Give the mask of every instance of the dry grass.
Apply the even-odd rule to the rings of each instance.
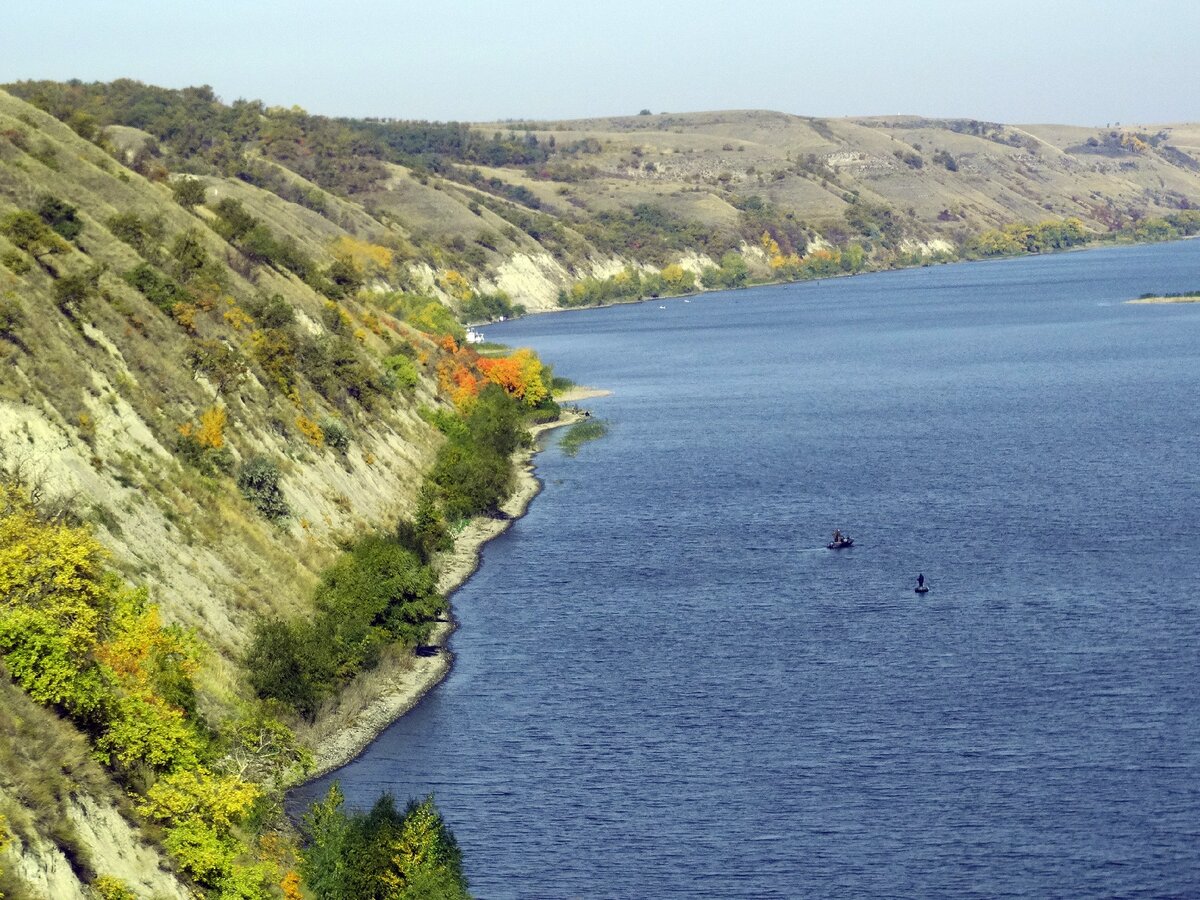
[[[70,796],[81,793],[118,803],[123,802],[123,794],[91,757],[87,741],[73,726],[53,713],[36,705],[10,681],[7,671],[0,667],[0,803],[0,812],[7,816],[11,830],[26,841],[38,835],[49,839],[62,850],[77,872],[85,876],[90,874],[86,850],[80,844],[70,823],[67,811]]]

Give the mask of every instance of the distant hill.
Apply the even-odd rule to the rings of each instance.
[[[414,284],[455,305],[437,278],[452,270],[484,292],[500,291],[530,310],[589,300],[604,290],[569,291],[583,279],[607,279],[631,264],[645,272],[678,263],[696,279],[732,251],[744,256],[747,280],[783,279],[844,271],[1058,247],[1029,239],[978,242],[991,229],[1076,219],[1091,239],[1167,237],[1194,229],[1187,216],[1164,229],[1149,224],[1200,207],[1200,125],[1179,124],[1093,129],[908,116],[826,119],[759,111],[658,114],[548,122],[516,121],[477,124],[335,119],[243,100],[223,105],[207,87],[173,91],[122,80],[108,84],[21,82],[6,88],[114,151],[127,164],[148,175],[183,172],[254,185],[359,233],[373,229],[389,235]],[[711,286],[741,283],[736,272],[708,278]],[[850,246],[863,249],[863,261],[840,259]],[[838,255],[833,261],[819,257],[800,263],[818,249]],[[663,288],[653,281],[642,294]]]

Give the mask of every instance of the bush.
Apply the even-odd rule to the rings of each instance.
[[[321,700],[332,686],[333,680],[324,652],[329,643],[320,639],[302,622],[290,624],[280,619],[272,618],[257,622],[244,661],[250,685],[259,697],[275,699],[285,703],[307,719],[313,718]]]
[[[357,898],[361,897],[436,898],[443,900],[464,900],[468,897],[466,880],[462,870],[462,854],[455,838],[429,796],[424,801],[411,801],[402,815],[396,810],[393,798],[385,793],[368,813],[344,813],[344,799],[336,783],[323,801],[314,804],[304,818],[303,827],[307,840],[302,856],[301,868],[307,885],[319,897]]]
[[[164,313],[171,314],[176,303],[186,302],[188,295],[177,283],[146,261],[122,275],[123,280],[138,291]]]
[[[37,212],[42,221],[65,240],[74,241],[83,231],[83,222],[77,218],[77,208],[49,194],[42,196],[38,204]]]
[[[279,486],[280,471],[276,464],[262,457],[256,456],[248,460],[241,468],[237,477],[237,484],[244,497],[268,520],[275,521],[288,517],[291,513]]]
[[[14,274],[20,276],[28,273],[32,268],[32,264],[26,256],[16,249],[5,253],[0,258],[0,262]]]
[[[26,317],[19,300],[11,296],[0,297],[0,337],[9,340],[15,340],[17,331],[26,323]]]
[[[415,388],[419,382],[419,373],[413,361],[403,354],[397,354],[385,358],[384,363],[386,370],[390,375],[394,384],[399,387],[408,390]]]
[[[321,420],[320,427],[324,435],[325,444],[335,451],[342,453],[346,452],[350,444],[349,432],[343,423],[339,420],[331,418]]]
[[[427,557],[406,544],[410,533],[402,528],[394,535],[371,535],[360,539],[325,572],[315,595],[316,616],[289,623],[275,618],[259,622],[244,660],[250,682],[259,697],[283,702],[311,720],[323,698],[335,690],[339,683],[376,664],[381,648],[395,641],[412,647],[428,640],[435,620],[448,608],[444,598],[436,591],[436,577],[427,564]],[[435,541],[434,530],[426,521],[422,528]]]
[[[277,294],[269,296],[260,295],[245,304],[246,309],[258,324],[265,329],[276,329],[285,328],[293,324],[296,319],[295,310],[282,295]]]
[[[191,176],[179,176],[172,180],[171,185],[172,195],[177,203],[189,210],[205,202],[206,190],[204,182]]]
[[[446,608],[445,600],[436,590],[436,578],[419,556],[390,537],[374,534],[360,540],[325,572],[316,595],[316,606],[327,622],[322,632],[332,645],[342,674],[352,674],[375,662],[379,648],[394,640],[414,647],[427,640],[432,629],[432,623]]]
[[[98,286],[100,271],[99,267],[93,267],[84,272],[59,278],[54,284],[54,292],[56,303],[60,310],[69,316],[73,316],[84,302],[95,294]]]
[[[134,212],[117,213],[105,221],[105,225],[113,236],[130,246],[144,256],[149,254],[157,241],[161,239],[163,227],[161,220],[144,220]]]
[[[419,491],[417,505],[411,520],[403,519],[398,522],[394,538],[403,546],[418,554],[423,563],[428,563],[435,553],[453,549],[453,540],[437,505],[437,494],[431,482],[427,481]]]
[[[68,248],[66,243],[43,222],[39,216],[26,210],[19,210],[0,219],[0,233],[4,234],[14,245],[36,258],[46,254],[60,252]]]

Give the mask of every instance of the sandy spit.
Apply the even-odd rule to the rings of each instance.
[[[352,761],[393,722],[412,708],[449,673],[454,657],[445,645],[457,626],[452,613],[437,626],[431,638],[432,651],[429,655],[387,654],[376,669],[349,685],[331,706],[322,710],[315,724],[297,731],[299,739],[312,748],[314,766],[308,776],[312,780]],[[501,508],[505,518],[475,517],[455,539],[454,549],[439,560],[439,590],[449,596],[477,570],[482,546],[505,530],[524,513],[541,488],[532,466],[538,447],[517,453],[516,490]],[[546,431],[573,424],[584,417],[584,412],[565,408],[559,420],[530,428],[535,438]],[[573,404],[583,400],[608,395],[609,391],[575,387],[555,397],[562,404]]]
[[[1186,303],[1195,303],[1200,302],[1200,297],[1195,296],[1177,297],[1170,297],[1161,296],[1157,297],[1145,297],[1124,301],[1128,304],[1163,304]]]

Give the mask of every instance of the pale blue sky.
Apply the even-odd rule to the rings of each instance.
[[[34,78],[100,80],[127,77],[171,87],[209,83],[223,99],[254,98],[325,114],[440,119],[562,118],[658,111],[758,108],[821,116],[909,113],[1018,122],[1093,124],[1200,120],[1200,90],[1196,89],[1200,0],[874,0],[807,2],[636,0],[498,0],[231,2],[164,0],[57,0],[6,3],[0,35],[0,81]]]

